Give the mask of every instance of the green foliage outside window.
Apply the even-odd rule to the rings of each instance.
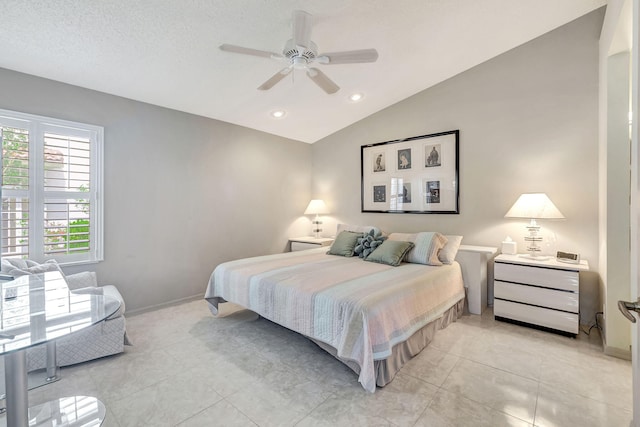
[[[24,189],[28,188],[28,153],[29,149],[28,136],[28,132],[5,127],[0,129],[2,137],[2,167],[3,187],[7,188]]]
[[[75,252],[84,252],[90,250],[89,233],[89,220],[85,219],[80,219],[69,222],[69,227],[60,226],[56,228],[48,228],[45,243],[49,251],[56,249],[63,250],[67,250]]]

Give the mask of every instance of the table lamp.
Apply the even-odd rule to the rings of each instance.
[[[311,200],[304,213],[304,215],[310,215],[315,214],[315,218],[312,222],[313,226],[314,237],[319,239],[321,230],[323,229],[319,226],[323,223],[319,220],[319,214],[325,214],[329,213],[328,209],[324,201],[320,199]]]
[[[530,219],[530,223],[526,227],[529,233],[524,239],[528,243],[527,250],[531,253],[520,256],[531,259],[542,260],[549,258],[538,255],[541,249],[538,245],[543,239],[539,233],[540,227],[537,223],[536,219],[563,219],[565,218],[545,193],[523,193],[516,201],[506,214],[504,218],[525,218]]]

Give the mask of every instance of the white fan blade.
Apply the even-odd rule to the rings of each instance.
[[[315,82],[318,86],[328,94],[332,94],[338,91],[340,88],[320,70],[316,68],[307,68],[307,74],[311,80]]]
[[[262,57],[271,58],[279,58],[283,56],[276,53],[265,51],[249,48],[228,44],[222,44],[219,48],[224,51],[235,53],[243,54]]]
[[[288,75],[291,71],[293,67],[286,67],[274,75],[260,86],[259,85],[258,90],[269,90]]]
[[[312,21],[312,15],[303,11],[297,10],[293,12],[293,42],[294,46],[303,46],[308,48],[310,43],[310,35],[313,22]]]
[[[378,52],[374,49],[363,49],[359,50],[338,52],[326,53],[320,55],[316,58],[316,62],[324,64],[334,64],[357,63],[375,62],[378,58]]]

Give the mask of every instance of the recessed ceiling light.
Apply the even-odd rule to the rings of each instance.
[[[357,102],[363,99],[363,94],[361,93],[354,93],[349,96],[349,100],[353,102]]]
[[[271,115],[273,118],[280,119],[284,118],[286,115],[286,111],[282,110],[275,110],[271,112]]]

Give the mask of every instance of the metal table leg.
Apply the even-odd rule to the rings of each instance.
[[[46,383],[54,382],[59,379],[57,374],[58,372],[57,362],[56,345],[55,341],[51,341],[46,343]]]
[[[12,353],[5,354],[4,358],[5,362],[6,411],[7,425],[13,427],[28,427],[29,422],[28,415],[28,390],[27,375],[26,350],[20,350]]]

